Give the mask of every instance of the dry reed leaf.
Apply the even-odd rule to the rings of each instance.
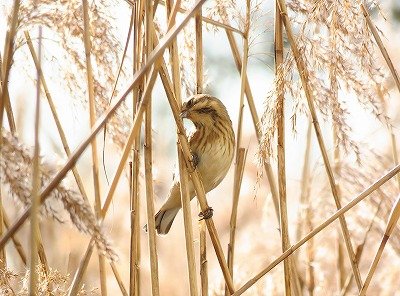
[[[90,206],[77,191],[66,187],[61,182],[51,193],[49,198],[47,198],[42,209],[42,214],[48,215],[57,221],[61,223],[63,222],[62,214],[59,209],[60,202],[69,215],[71,221],[79,231],[88,234],[94,238],[99,249],[107,255],[112,260],[116,259],[116,254],[112,249],[109,240],[104,234],[95,217]],[[31,202],[32,178],[32,171],[33,155],[32,151],[7,131],[3,129],[2,138],[0,165],[2,171],[1,178],[1,182],[7,185],[11,194],[26,207],[30,206]],[[51,180],[56,171],[54,166],[48,163],[41,162],[40,171],[42,188],[47,185]]]

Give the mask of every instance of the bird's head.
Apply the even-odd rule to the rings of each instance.
[[[212,125],[218,120],[230,120],[229,116],[225,107],[222,102],[218,99],[209,95],[205,94],[198,94],[192,96],[183,104],[180,117],[190,119],[196,126],[201,125]]]

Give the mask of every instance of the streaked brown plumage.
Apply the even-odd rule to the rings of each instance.
[[[208,192],[217,187],[226,175],[228,171],[232,161],[234,153],[234,134],[230,118],[225,107],[219,99],[205,94],[199,94],[191,97],[187,102],[183,104],[181,117],[190,119],[194,124],[196,128],[195,132],[189,136],[189,144],[195,160],[205,191]],[[179,181],[175,181],[172,186],[166,201],[155,217],[156,227],[158,234],[167,234],[177,213],[181,208],[180,185]],[[189,194],[191,200],[195,195],[195,191],[191,182],[189,182]]]

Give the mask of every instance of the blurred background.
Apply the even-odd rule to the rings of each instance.
[[[23,35],[23,30],[28,30],[36,47],[39,25],[43,28],[42,68],[71,148],[77,147],[90,131],[85,73],[79,63],[84,57],[83,45],[74,30],[80,31],[80,1],[38,1],[39,7],[28,11],[34,5],[32,1],[22,1],[21,17],[9,82],[10,99],[14,112],[18,139],[30,148],[34,143],[34,123],[36,71]],[[389,121],[394,137],[399,137],[399,94],[379,50],[375,46],[374,61],[384,73],[382,84],[388,92],[378,109],[384,111],[384,120],[371,108],[360,103],[355,92],[344,87],[339,90],[350,130],[345,131],[359,147],[358,153],[341,148],[341,175],[336,175],[344,205],[393,166],[391,135],[387,127]],[[248,151],[239,202],[234,273],[235,286],[240,287],[282,253],[279,225],[272,202],[269,183],[259,163],[257,138],[247,103],[244,110],[243,144]],[[286,171],[290,241],[294,243],[336,211],[317,141],[312,130],[309,151],[308,204],[301,200],[306,148],[309,125],[308,112],[297,107],[302,104],[289,93],[285,100],[286,132]],[[93,27],[96,59],[94,67],[99,86],[96,90],[99,97],[109,98],[121,58],[128,32],[131,9],[126,1],[91,1],[92,14],[104,18],[99,27]],[[267,110],[269,94],[274,88],[274,56],[273,33],[274,7],[272,1],[253,1],[253,21],[251,29],[248,75],[259,117]],[[240,74],[236,68],[225,31],[209,24],[203,27],[204,60],[206,92],[221,99],[228,109],[235,131],[238,120],[240,89]],[[339,224],[335,222],[314,238],[312,245],[304,246],[295,254],[305,295],[311,295],[309,274],[311,266],[314,274],[313,295],[340,295],[337,245],[341,237]],[[153,89],[153,164],[155,207],[157,212],[167,194],[176,171],[177,155],[175,125],[160,78]],[[381,189],[389,199],[377,213],[380,195],[372,196],[351,210],[347,216],[354,247],[365,243],[359,270],[364,278],[379,244],[391,206],[398,193],[397,183],[394,179]],[[43,216],[41,224],[44,246],[51,268],[69,276],[64,286],[68,286],[81,260],[90,237],[77,231],[69,222],[61,224]],[[189,295],[189,289],[182,213],[180,211],[167,237],[157,237],[157,246],[161,295]],[[129,209],[129,173],[127,166],[103,226],[119,257],[117,265],[125,284],[129,283],[130,216]],[[122,111],[118,114],[104,141],[102,132],[97,138],[100,158],[104,149],[104,165],[100,171],[102,201],[109,186],[106,176],[111,180],[119,160],[124,142],[123,136],[130,129],[132,104],[129,98]],[[400,295],[400,235],[397,228],[385,251],[369,289],[369,295]],[[400,5],[398,1],[386,0],[371,8],[371,14],[395,67],[400,64]],[[208,201],[214,210],[214,220],[224,251],[227,251],[234,179],[232,166],[227,176],[216,189],[207,194]],[[44,161],[56,170],[67,160],[49,108],[42,93],[40,132],[40,148]],[[194,49],[194,20],[178,37],[183,76],[182,93],[186,98],[195,91]],[[283,265],[279,264],[243,295],[284,295]],[[215,17],[216,7],[229,7],[232,27],[243,29],[244,4],[227,1],[207,1],[203,9],[204,15]],[[223,277],[211,243],[207,237],[210,295],[223,295],[225,287]],[[141,295],[151,295],[147,233],[141,231]],[[94,197],[90,148],[86,150],[77,165],[90,200]],[[20,288],[26,269],[10,242],[6,248],[8,268],[18,275],[12,284]],[[3,203],[9,217],[14,221],[23,208],[6,183],[2,184]],[[100,294],[97,256],[93,255],[84,282],[88,294]],[[116,98],[129,86],[132,78],[132,39],[129,44],[122,75],[117,85]],[[330,115],[322,112],[320,116],[324,139],[333,164],[335,143]],[[3,0],[0,5],[0,49],[4,48],[7,21],[13,1]],[[141,225],[146,224],[145,183],[141,168],[140,183]],[[192,212],[197,264],[198,259],[199,237],[197,223],[198,203],[192,201]],[[118,295],[120,291],[111,270],[107,270],[108,295]],[[27,223],[18,234],[23,246],[29,250],[29,228]],[[165,8],[160,5],[156,17],[156,24],[165,32]],[[76,186],[71,173],[63,182],[72,189]],[[277,177],[276,148],[270,163]],[[346,253],[343,263],[347,273],[352,273]],[[356,286],[353,282],[347,295],[356,295]],[[99,103],[98,117],[105,108],[105,103]],[[236,35],[237,46],[242,50],[242,40]],[[182,1],[184,7],[191,7],[191,1]],[[312,213],[305,224],[307,208]],[[194,129],[190,122],[184,122],[189,130]],[[106,54],[103,61],[99,58],[103,50]],[[301,26],[297,25],[294,32],[300,32]],[[6,119],[2,127],[9,129]],[[183,17],[178,13],[177,22]],[[270,145],[276,147],[276,139]]]

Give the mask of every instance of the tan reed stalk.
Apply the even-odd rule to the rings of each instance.
[[[261,137],[261,132],[259,126],[260,121],[258,116],[248,78],[247,76],[245,79],[245,91],[247,100],[252,118],[253,124],[256,132],[258,143],[260,143]],[[263,163],[270,187],[270,189],[276,215],[279,222],[279,209],[278,192],[272,168],[269,160],[265,160]],[[234,36],[231,31],[226,30],[227,37],[229,42],[234,59],[237,69],[240,73],[242,66],[241,58],[238,47],[235,40]]]
[[[229,31],[237,33],[241,35],[243,35],[243,32],[238,29],[231,26],[223,23],[204,16],[201,16],[201,19],[203,22],[211,24],[217,27],[225,29]],[[186,13],[187,11],[183,8],[180,7],[178,11],[178,12],[182,13]],[[166,5],[166,1],[160,0],[159,3],[160,4],[165,6]],[[125,1],[129,2],[127,1],[132,2],[129,0],[125,0]],[[133,5],[133,3],[128,3],[131,5]]]
[[[186,132],[183,125],[182,120],[179,115],[179,108],[174,97],[173,87],[164,61],[162,65],[160,74],[167,96],[171,108],[174,116],[175,122],[178,128],[179,134],[179,140],[180,146],[184,155],[184,159],[188,168],[193,185],[202,210],[203,212],[209,208],[205,195],[204,189],[197,170],[193,165],[192,160],[192,156],[186,135]],[[212,242],[226,283],[231,293],[234,292],[233,282],[229,272],[218,235],[212,218],[206,220],[207,227]]]
[[[148,105],[146,109],[145,118],[145,133],[144,156],[146,187],[146,199],[148,234],[148,239],[150,254],[150,267],[151,277],[152,295],[156,296],[160,295],[159,289],[158,268],[158,261],[156,243],[155,215],[153,189],[153,180],[152,165],[153,159],[152,152],[153,154],[152,137],[152,105],[151,90],[148,95],[150,96]],[[146,1],[145,7],[146,23],[145,25],[146,29],[146,43],[147,55],[149,55],[153,47],[152,34],[151,30],[153,19],[153,9],[151,1]]]
[[[304,157],[304,162],[302,171],[301,182],[300,204],[298,216],[298,220],[296,232],[296,239],[298,242],[301,238],[303,233],[303,228],[307,227],[306,228],[307,233],[312,230],[312,217],[313,211],[311,210],[310,197],[310,163],[311,145],[312,127],[312,123],[309,119],[306,140],[306,145]],[[310,296],[314,295],[314,290],[315,286],[313,260],[314,262],[314,242],[311,238],[306,247],[306,274],[302,281],[299,280],[300,286],[301,291],[305,283]],[[296,253],[297,257],[298,262],[298,253]]]
[[[95,124],[96,118],[96,107],[93,80],[93,73],[91,61],[91,33],[88,2],[87,0],[82,0],[84,28],[83,33],[86,62],[86,70],[88,87],[90,124],[91,128]],[[94,137],[91,143],[92,167],[94,191],[95,199],[94,206],[96,217],[99,218],[101,213],[100,185],[99,176],[98,151],[96,137]],[[99,254],[99,268],[100,278],[101,294],[105,296],[107,295],[106,273],[105,258],[102,254]]]
[[[8,93],[8,81],[11,65],[13,54],[14,40],[17,29],[18,21],[18,15],[20,4],[20,0],[14,0],[13,4],[12,15],[10,23],[10,29],[6,36],[4,47],[3,56],[4,54],[3,70],[1,71],[2,79],[3,83],[0,95],[0,129],[3,123],[4,107],[7,106],[6,100],[9,99],[7,95]],[[0,142],[2,141],[0,137]]]
[[[400,217],[400,195],[399,195],[393,207],[391,212],[387,223],[385,232],[383,236],[377,252],[371,265],[366,278],[363,286],[359,294],[361,296],[366,295],[367,290],[371,281],[378,264],[381,257],[386,244],[394,230]]]
[[[110,262],[110,265],[114,274],[116,280],[123,296],[128,296],[128,294],[122,280],[117,268],[117,267],[114,262]]]
[[[78,295],[78,294],[81,289],[81,283],[85,272],[89,263],[94,247],[94,241],[92,238],[86,250],[85,254],[80,262],[79,266],[75,274],[70,287],[67,295],[69,296],[73,296]]]
[[[184,222],[185,234],[186,251],[187,255],[189,278],[189,287],[191,296],[198,296],[197,279],[196,273],[195,254],[193,242],[193,232],[191,212],[188,183],[189,182],[187,169],[184,160],[182,153],[179,149],[178,152],[178,157],[180,177],[181,202],[182,204]]]
[[[202,11],[201,8],[195,18],[195,24],[196,58],[196,94],[203,94],[204,75],[203,64],[203,49],[202,18]],[[198,222],[199,232],[200,250],[200,267],[201,289],[201,296],[208,296],[208,269],[207,250],[207,246],[206,225],[204,220],[200,219]],[[198,203],[198,209],[201,211],[200,205]]]
[[[238,205],[242,178],[239,176],[243,173],[244,167],[244,155],[240,156],[239,153],[241,150],[243,115],[244,106],[245,86],[249,49],[250,12],[250,1],[246,0],[246,13],[243,38],[243,53],[241,67],[241,85],[239,99],[239,106],[238,123],[236,133],[236,149],[235,154],[236,156],[235,163],[233,191],[232,207],[230,221],[230,237],[228,245],[228,256],[227,254],[228,267],[233,280],[234,250],[235,246],[236,226]],[[229,290],[227,286],[225,288],[225,295],[230,295]],[[243,163],[238,163],[240,159]],[[240,152],[244,154],[244,151]],[[243,158],[239,159],[239,156]]]
[[[122,155],[109,189],[108,190],[104,204],[102,208],[101,215],[102,220],[104,219],[110,205],[120,178],[124,169],[127,160],[131,151],[131,148],[135,139],[139,133],[142,121],[143,115],[147,105],[148,95],[149,91],[153,88],[156,77],[158,72],[153,69],[152,70],[143,94],[143,99],[136,114],[135,119],[132,126],[126,143],[123,149]],[[92,238],[86,252],[74,277],[73,283],[71,285],[71,291],[79,291],[81,286],[81,282],[86,269],[93,251],[89,249],[94,247],[94,242]],[[132,185],[133,177],[133,165],[131,165],[130,172],[132,175],[130,179]],[[131,285],[130,288],[130,293],[134,294],[135,290]],[[132,190],[131,194],[133,194],[133,190]],[[129,187],[133,189],[132,186]]]
[[[285,110],[284,106],[285,102],[283,91],[284,86],[280,83],[279,87],[277,101],[277,112],[278,116],[277,127],[277,140],[278,162],[278,180],[279,198],[280,220],[280,225],[282,249],[283,252],[290,248],[289,231],[287,212],[286,180],[285,155],[285,116],[284,114]],[[274,29],[275,75],[278,76],[283,63],[283,28],[282,19],[277,2],[275,2],[275,22]],[[285,293],[286,296],[292,295],[291,276],[291,265],[288,257],[288,259],[284,261],[284,271]]]
[[[40,112],[40,91],[39,72],[37,71],[36,91],[35,112],[34,135],[34,151],[33,162],[32,185],[32,202],[30,216],[30,247],[31,251],[30,258],[29,295],[36,295],[38,290],[38,275],[36,271],[38,260],[37,254],[38,252],[39,226],[39,217],[40,197],[39,193],[40,185],[40,170],[39,157],[40,153],[39,138]],[[42,30],[39,26],[39,43],[38,47],[39,63],[41,62],[42,38]]]
[[[58,115],[55,105],[42,70],[37,56],[30,37],[29,32],[25,31],[24,33],[27,44],[34,62],[36,68],[39,74],[39,77],[43,88],[51,111],[63,146],[65,152],[68,158],[69,156],[70,158],[71,152],[64,130],[60,121]],[[77,183],[78,188],[83,197],[88,200],[86,192],[81,178],[75,165],[72,169],[73,174]]]
[[[325,167],[332,193],[337,209],[341,209],[341,204],[338,191],[335,184],[335,180],[326,149],[318,119],[316,113],[312,92],[309,85],[309,77],[307,68],[306,68],[293,34],[290,22],[287,12],[286,4],[285,0],[278,0],[279,6],[289,42],[293,53],[306,97],[318,142],[324,162]],[[362,283],[360,274],[355,257],[345,217],[341,215],[340,219],[340,223],[344,240],[345,240],[347,251],[359,291],[361,289]]]
[[[6,270],[7,268],[5,248],[2,248],[0,251],[0,270]],[[3,210],[1,210],[0,213],[0,235],[3,235],[5,228],[5,226],[3,214]],[[2,200],[3,200],[1,192],[0,193],[0,208],[3,209],[3,204]],[[1,171],[0,173],[2,173]],[[0,189],[1,191],[1,187]]]
[[[265,268],[255,276],[252,278],[233,294],[233,296],[237,296],[242,294],[253,285],[266,274],[270,271],[286,258],[321,231],[328,226],[338,218],[344,214],[373,192],[379,188],[389,180],[393,177],[400,172],[400,165],[397,165],[387,173],[379,179],[377,180],[356,197],[343,207],[332,215],[322,223],[310,232],[299,241],[293,245],[286,251],[273,261]]]
[[[376,218],[377,217],[384,200],[383,198],[379,203],[377,207],[377,209],[373,218],[372,218],[366,231],[362,243],[357,246],[356,251],[356,259],[359,263],[364,249],[364,247],[366,243],[368,237],[371,232],[373,226]],[[347,278],[345,284],[340,293],[340,296],[344,296],[347,294],[354,276],[351,272]],[[378,194],[382,194],[381,189],[377,189]]]
[[[345,252],[344,248],[343,241],[340,237],[340,231],[341,230],[337,229],[338,234],[337,245],[337,264],[338,278],[339,291],[343,288],[346,279],[345,256]],[[339,146],[338,129],[337,125],[332,120],[333,142],[334,146],[333,155],[333,171],[336,176],[340,176],[341,167],[341,163]],[[332,14],[331,27],[329,33],[330,42],[333,49],[336,53],[336,36],[335,31],[337,27],[337,8],[334,6]],[[338,93],[337,71],[335,67],[331,67],[329,70],[329,76],[330,86],[334,93],[336,97]],[[335,185],[338,192],[338,197],[341,201],[341,190],[338,182],[335,179]]]
[[[241,185],[244,171],[245,163],[247,155],[247,152],[245,148],[239,148],[236,153],[237,153],[235,167],[234,183],[233,198],[231,215],[230,222],[230,239],[228,245],[228,257],[227,255],[228,266],[233,279],[233,273],[235,244],[237,221],[237,215],[239,199]],[[229,291],[226,286],[225,295],[230,295]]]
[[[13,236],[12,239],[14,245],[24,265],[27,266],[27,260],[25,252],[22,245],[19,240],[16,236]],[[3,215],[4,223],[6,229],[9,229],[10,225],[9,219],[4,209],[4,207],[1,207],[2,215]]]
[[[130,189],[130,224],[131,228],[130,237],[130,276],[129,287],[130,295],[140,295],[140,230],[139,228],[140,218],[139,177],[141,140],[141,131],[139,130],[135,138],[132,153],[132,161]],[[134,27],[133,66],[133,74],[137,71],[142,63],[145,62],[145,41],[143,37],[144,30],[142,26],[144,22],[144,7],[145,1],[139,1],[135,7]],[[135,118],[141,94],[141,90],[143,86],[143,79],[137,88],[133,92],[132,103],[133,111],[132,113]]]
[[[338,236],[337,247],[337,265],[339,277],[339,281],[338,282],[340,291],[345,285],[346,278],[345,257],[345,251],[343,241]],[[333,170],[337,177],[340,175],[341,165],[339,146],[339,142],[337,126],[333,125],[333,138],[334,146],[333,161],[334,159]],[[341,195],[340,184],[336,181],[336,187],[340,198]],[[340,237],[340,232],[338,228],[338,234]]]
[[[15,119],[14,117],[10,99],[8,89],[6,89],[6,98],[4,104],[5,102],[5,107],[7,114],[8,123],[10,128],[11,133],[14,135],[16,131]],[[3,81],[2,80],[3,75],[2,73],[3,69],[1,53],[0,54],[0,95],[1,93]]]
[[[369,28],[374,37],[375,40],[384,58],[388,66],[398,89],[400,92],[400,81],[399,76],[396,70],[386,49],[379,35],[378,31],[373,23],[371,19],[368,11],[365,6],[363,2],[361,2],[360,6],[366,20]]]
[[[104,113],[96,123],[89,134],[76,149],[71,156],[48,184],[40,191],[41,203],[45,201],[49,194],[61,181],[74,165],[85,150],[92,140],[104,126],[107,120],[113,115],[115,111],[138,84],[139,81],[147,71],[162,54],[171,41],[182,29],[196,12],[199,7],[203,4],[205,0],[198,0],[189,12],[184,17],[180,23],[169,30],[166,34],[160,41],[157,47],[153,51],[147,62],[134,74],[130,85],[117,101],[115,101]],[[3,248],[6,243],[20,228],[25,222],[29,215],[31,209],[29,206],[21,215],[18,219],[0,239],[0,248]],[[139,110],[135,117],[134,125],[138,117],[143,115],[144,107],[147,105],[146,98],[140,102]]]

